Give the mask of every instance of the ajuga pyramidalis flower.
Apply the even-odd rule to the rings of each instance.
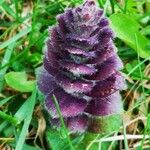
[[[104,133],[114,130],[121,125],[121,116],[123,109],[121,98],[119,91],[125,89],[126,85],[124,79],[119,71],[123,66],[121,61],[117,54],[117,50],[113,42],[114,34],[110,28],[108,19],[104,16],[103,11],[97,7],[94,1],[89,0],[79,7],[66,10],[65,13],[58,15],[57,18],[58,24],[50,30],[50,36],[46,43],[47,49],[44,56],[43,68],[38,79],[38,84],[40,91],[42,91],[46,97],[45,106],[51,117],[50,121],[52,126],[60,126],[58,113],[52,99],[53,93],[58,101],[58,103],[67,128],[74,132],[82,132],[87,131],[97,133],[99,132]]]

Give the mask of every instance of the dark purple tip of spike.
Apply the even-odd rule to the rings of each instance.
[[[74,23],[74,19],[73,12],[71,9],[67,9],[69,10],[66,10],[66,19],[70,22],[68,23],[72,24]]]
[[[99,17],[101,17],[103,15],[104,11],[101,9],[102,10],[98,10],[97,15]]]
[[[107,19],[108,18],[102,18],[98,24],[100,28],[102,28],[108,26],[109,22]]]
[[[91,5],[95,5],[95,1],[93,0],[87,0],[83,5],[83,6],[87,6],[90,7]]]
[[[111,29],[107,28],[105,28],[100,32],[99,36],[99,39],[103,42],[101,43],[105,42],[103,43],[109,43],[104,41],[108,41],[108,39],[112,39],[114,35],[114,34]]]

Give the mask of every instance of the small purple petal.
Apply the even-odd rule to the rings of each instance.
[[[93,0],[89,0],[87,1],[82,5],[85,7],[91,7],[93,4],[95,7],[95,1]]]
[[[115,73],[111,75],[113,76],[111,76],[105,80],[98,82],[92,90],[88,95],[89,96],[94,97],[92,98],[96,97],[94,98],[98,97],[96,98],[101,97],[106,97],[115,92],[118,90],[125,89],[126,87],[126,85],[124,79],[120,73],[118,72]]]
[[[76,75],[90,75],[96,73],[97,70],[93,67],[87,65],[83,65],[69,62],[61,62],[61,66],[64,68],[65,68],[69,71]]]
[[[91,100],[87,107],[85,111],[86,112],[95,116],[103,116],[108,115],[121,113],[123,109],[122,104],[121,97],[119,93],[120,92],[117,92],[113,93],[113,94],[109,96],[104,98],[100,98],[93,100]]]
[[[57,18],[59,24],[59,28],[60,32],[63,37],[68,33],[70,32],[68,28],[67,27],[65,20],[64,15],[58,15]]]
[[[58,32],[58,28],[56,27],[54,27],[51,33],[51,44],[53,45],[54,49],[58,50],[59,48],[60,50],[61,44],[63,44],[65,40],[61,37],[61,33]]]
[[[86,128],[87,130],[88,124],[88,117],[85,115],[78,115],[80,116],[72,117],[64,118],[65,125],[73,132],[81,132],[79,133],[85,132]],[[51,119],[50,121],[51,125],[59,128],[61,126],[60,119],[56,119],[58,118],[54,119]]]
[[[100,28],[101,28],[105,27],[109,25],[109,22],[107,18],[102,18],[98,24]]]
[[[86,100],[77,98],[70,95],[66,93],[61,89],[56,89],[47,96],[46,99],[45,105],[47,109],[50,113],[53,119],[54,118],[58,118],[59,116],[56,109],[55,104],[53,102],[52,98],[53,94],[54,94],[58,102],[61,112],[62,116],[65,117],[71,117],[76,116],[83,113],[84,110],[87,104]]]
[[[119,58],[115,55],[111,57],[101,64],[100,66],[96,67],[98,71],[97,73],[90,76],[85,79],[94,80],[100,80],[100,81],[105,79],[112,75],[112,74],[116,72],[116,70],[118,70],[122,69],[123,65],[120,59],[121,58]]]
[[[78,26],[79,28],[80,29],[76,31],[77,34],[82,36],[85,37],[89,36],[90,33],[92,33],[96,27],[95,28],[93,27],[95,26],[91,25],[82,24]],[[81,31],[82,31],[82,32],[81,33]]]
[[[83,48],[87,47],[88,48],[84,50],[87,50],[93,47],[94,43],[95,45],[97,41],[95,37],[87,38],[83,37],[85,38],[77,36],[73,35],[75,36],[71,35],[68,35],[66,39],[67,43],[70,43],[72,45],[70,46],[75,46],[75,47],[83,49]]]
[[[58,73],[59,75],[59,71],[60,67],[58,63],[53,62],[53,64],[50,62],[45,58],[44,57],[43,65],[44,63],[44,67],[50,75],[54,76],[55,77]]]
[[[110,40],[111,39],[115,36],[114,35],[111,29],[109,28],[104,28],[100,33],[98,36],[98,39],[101,41],[99,42],[104,44],[103,45],[107,44]]]
[[[93,83],[82,80],[71,80],[68,78],[64,76],[58,76],[57,79],[58,84],[68,93],[87,93],[91,91],[93,87]]]
[[[67,123],[68,128],[72,131],[75,132],[83,132],[87,129],[88,121],[87,116],[83,115],[81,116],[79,116],[68,118]]]
[[[47,60],[51,63],[58,61],[59,57],[58,54],[52,51],[49,51],[45,53],[45,56]],[[52,65],[53,65],[53,64],[52,63]]]
[[[46,42],[46,44],[48,51],[56,51],[56,50],[53,46],[50,39],[49,38]]]
[[[45,94],[46,94],[50,93],[53,89],[57,88],[56,82],[53,76],[50,75],[46,70],[42,68],[40,72],[38,72],[38,82],[37,82],[39,90]]]
[[[88,57],[94,57],[95,56],[95,52],[91,51],[93,52],[84,51],[86,50],[80,50],[82,49],[71,47],[73,48],[66,48],[67,51],[72,54],[78,55],[82,55]]]
[[[93,30],[91,30],[90,37],[97,35],[97,33],[101,32],[102,28],[106,27],[106,25],[107,27],[109,23],[107,19],[105,18],[104,18],[100,19],[100,20],[98,24],[95,28],[93,32]],[[97,20],[94,21],[98,22]]]
[[[68,25],[69,26],[73,25],[74,21],[74,14],[72,10],[73,9],[69,9],[67,10],[66,10],[65,14],[65,18]]]
[[[97,25],[100,19],[101,21],[102,17],[103,13],[104,13],[102,9],[101,10],[97,10],[95,13],[95,17],[93,17],[94,22],[93,20],[94,24],[96,24]]]
[[[52,127],[60,128],[61,127],[61,123],[59,118],[56,118],[52,119],[51,117],[50,123]]]
[[[97,56],[91,59],[89,59],[87,63],[90,64],[101,64],[102,63],[115,54],[114,49],[115,51],[115,47],[114,47],[110,44],[102,48],[94,50],[95,51],[97,52],[95,53],[96,55]]]

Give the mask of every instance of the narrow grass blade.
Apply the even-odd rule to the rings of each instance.
[[[6,50],[4,57],[2,61],[1,67],[5,66],[8,62],[9,64],[9,61],[11,57],[15,44],[13,42],[11,45],[10,44]],[[0,71],[0,93],[2,91],[4,82],[4,77],[6,72],[8,68],[9,67],[6,67],[1,70]]]
[[[6,103],[14,97],[16,96],[11,96],[9,97],[8,97],[2,100],[0,100],[0,106],[4,105]]]
[[[27,27],[29,28],[26,28],[21,31],[10,39],[4,42],[0,45],[0,49],[2,49],[15,42],[22,37],[27,34],[31,31],[31,27]]]
[[[128,143],[126,135],[126,127],[123,122],[123,130],[124,138],[124,142],[125,150],[129,150],[128,145]]]
[[[0,3],[1,6],[3,4],[5,0],[1,0]]]
[[[114,0],[110,0],[111,7],[112,11],[112,13],[115,13]]]
[[[0,124],[0,133],[10,124],[6,121],[4,121],[4,122]]]
[[[18,119],[19,121],[18,120],[19,123],[23,121],[25,118],[27,114],[25,113],[27,110],[27,108],[31,108],[28,106],[30,105],[30,101],[26,100],[25,102],[19,109],[15,114],[14,117]],[[1,133],[3,129],[4,130],[8,125],[9,127],[9,122],[5,121],[4,122],[0,124],[0,131]],[[5,99],[6,102],[8,99]]]
[[[146,62],[146,61],[150,60],[150,57],[146,58],[135,66],[127,75],[128,76],[130,76],[135,70],[139,68],[139,66],[140,66]]]
[[[125,0],[124,12],[126,13],[127,11],[128,4],[128,0]]]
[[[1,6],[4,10],[5,11],[11,16],[15,19],[17,18],[15,13],[9,6],[6,2],[3,2],[1,5]]]
[[[19,124],[18,123],[18,122],[17,118],[13,117],[9,115],[4,112],[0,111],[0,118],[4,119],[4,120],[9,122],[15,125]]]
[[[150,128],[149,124],[150,126],[150,115],[147,116],[147,121],[146,125],[144,129],[144,133],[143,138],[141,144],[140,150],[143,150],[144,141],[147,133]]]
[[[25,141],[26,135],[27,135],[29,126],[31,121],[34,108],[36,100],[36,93],[37,93],[36,89],[35,89],[32,94],[27,101],[29,101],[29,102],[26,108],[26,111],[23,112],[26,113],[26,118],[24,119],[24,123],[22,129],[18,140],[17,143],[15,150],[21,150],[23,147],[23,145]]]

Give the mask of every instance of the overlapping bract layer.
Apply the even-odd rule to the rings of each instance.
[[[83,4],[83,6],[72,9],[66,10],[64,14],[62,14],[57,17],[58,25],[52,28],[51,33],[51,38],[48,39],[47,43],[47,50],[44,59],[44,67],[41,73],[38,83],[39,88],[46,96],[45,106],[52,117],[51,124],[59,126],[59,116],[56,110],[56,108],[52,100],[52,95],[54,94],[58,101],[62,115],[64,118],[65,122],[69,129],[75,132],[82,132],[86,130],[93,132],[97,132],[102,131],[102,126],[105,126],[101,118],[100,123],[97,122],[98,118],[102,117],[102,118],[110,116],[114,114],[120,114],[122,111],[122,104],[119,90],[123,90],[125,87],[125,83],[124,79],[119,71],[122,67],[122,63],[116,53],[116,48],[114,45],[113,40],[114,36],[112,31],[109,27],[108,19],[103,16],[103,11],[97,8],[94,1],[88,1]]]

